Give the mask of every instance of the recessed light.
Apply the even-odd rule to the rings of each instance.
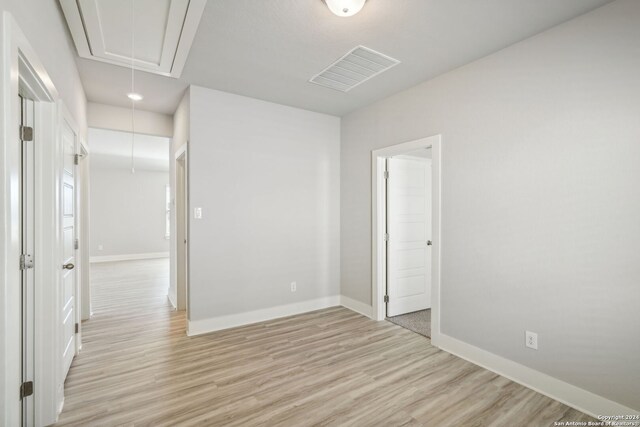
[[[141,101],[143,98],[143,96],[137,93],[129,93],[128,92],[127,97],[134,101]]]

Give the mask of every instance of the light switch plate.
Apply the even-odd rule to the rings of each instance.
[[[201,219],[202,217],[202,209],[201,207],[198,207],[194,208],[194,218],[197,219]]]

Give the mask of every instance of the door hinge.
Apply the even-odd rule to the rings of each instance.
[[[78,334],[79,332],[79,323],[75,323],[75,333]]]
[[[388,171],[384,171],[384,179],[389,179],[389,173]]]
[[[75,154],[74,157],[74,165],[79,165],[79,162],[80,158],[79,154]]]
[[[20,270],[23,270],[30,269],[34,267],[34,263],[32,255],[28,254],[21,254],[20,257]]]
[[[21,384],[20,389],[20,399],[33,395],[33,389],[34,389],[32,381],[26,381]]]
[[[390,296],[386,295],[384,297],[384,303],[388,303],[389,301],[389,297]]]
[[[384,234],[384,239],[385,241],[389,241],[389,234],[387,233]]]
[[[20,126],[20,137],[21,141],[33,141],[33,128],[28,126]]]
[[[79,249],[79,239],[76,238],[74,241],[74,248],[75,250]]]

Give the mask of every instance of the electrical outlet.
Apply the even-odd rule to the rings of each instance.
[[[103,250],[103,245],[98,245],[98,250],[101,251]]]
[[[291,292],[296,292],[297,288],[297,283],[295,282],[291,282]]]
[[[538,349],[538,334],[530,331],[526,331],[525,336],[525,343],[526,347],[536,350]]]

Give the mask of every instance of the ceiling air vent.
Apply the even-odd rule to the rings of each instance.
[[[400,63],[400,61],[370,49],[362,46],[358,46],[321,72],[310,79],[309,82],[341,91],[346,92],[362,83]]]

